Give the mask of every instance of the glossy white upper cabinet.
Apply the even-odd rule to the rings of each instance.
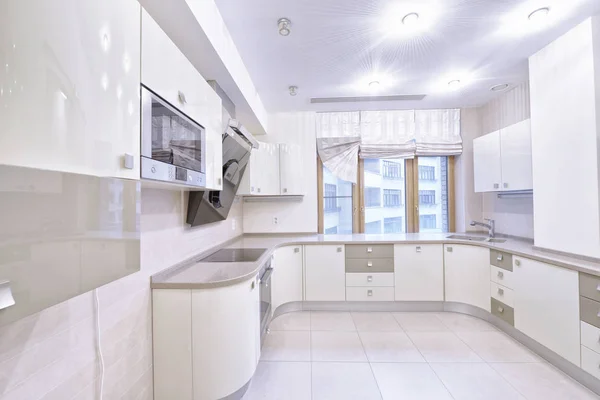
[[[289,144],[279,144],[280,170],[280,195],[304,195],[304,171],[301,151],[301,147],[299,145]]]
[[[40,0],[3,0],[0,14],[0,163],[101,176],[109,176],[139,179],[140,129],[140,4],[134,0],[56,0],[51,2]],[[126,153],[132,155],[135,161],[133,170],[123,168],[123,158]]]
[[[490,311],[490,291],[489,286],[490,278],[489,249],[481,247],[466,245],[444,245],[445,281],[445,300],[451,302],[465,303]]]
[[[143,9],[142,14],[142,65],[141,82],[147,87],[206,129],[206,183],[208,189],[222,190],[222,104],[220,98],[203,77],[148,13]]]
[[[532,171],[531,123],[528,119],[495,132],[477,138],[473,140],[474,162],[474,180],[475,192],[531,190],[533,188]]]
[[[280,185],[279,162],[279,144],[259,142],[259,149],[252,149],[250,159],[238,190],[237,195],[264,196],[279,196],[281,192]]]

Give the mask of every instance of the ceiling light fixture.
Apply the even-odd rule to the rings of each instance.
[[[380,82],[376,80],[369,82],[369,88],[373,90],[375,90],[379,89],[380,85]]]
[[[289,86],[289,92],[290,96],[296,96],[297,94],[298,87],[296,86]]]
[[[414,12],[413,12],[406,15],[402,18],[402,23],[407,26],[413,26],[418,22],[419,18],[419,14]]]
[[[509,86],[509,84],[505,83],[503,84],[499,84],[494,86],[490,88],[491,91],[496,92],[502,91],[507,89]]]
[[[461,81],[457,79],[455,79],[448,82],[448,87],[452,89],[456,89],[460,87],[461,85]]]
[[[550,11],[550,7],[545,7],[535,10],[529,14],[528,19],[533,22],[539,22],[545,19],[548,15]]]
[[[291,22],[289,19],[285,18],[281,18],[278,20],[278,24],[279,34],[283,36],[289,36],[291,32]]]

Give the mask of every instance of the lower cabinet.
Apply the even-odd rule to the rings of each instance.
[[[345,245],[307,245],[305,248],[305,301],[342,301],[346,300],[345,268]]]
[[[451,302],[457,302],[469,304],[490,311],[490,266],[489,261],[490,257],[489,249],[481,247],[466,245],[444,245],[445,283],[445,300]]]
[[[524,258],[513,257],[513,274],[512,274],[514,289],[513,298],[514,302],[515,328],[519,330],[528,336],[576,365],[580,365],[579,281],[577,272]]]
[[[280,305],[303,300],[303,250],[302,246],[288,246],[276,250],[274,254],[274,259],[272,263],[273,273],[271,280],[272,285],[272,308],[274,312]]]
[[[395,301],[444,301],[444,260],[443,245],[439,244],[428,244],[424,245],[394,245]]]

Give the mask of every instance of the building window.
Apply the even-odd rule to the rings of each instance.
[[[365,206],[368,207],[381,207],[381,192],[380,188],[371,187],[367,187],[366,189],[365,187]]]
[[[325,229],[325,234],[337,234],[338,232],[338,227],[336,226],[333,227]]]
[[[431,166],[418,165],[419,176],[419,180],[432,181],[436,180],[435,179],[435,167]]]
[[[328,213],[329,212],[335,212],[339,211],[337,205],[337,186],[333,184],[327,184],[327,182],[324,186],[324,212]]]
[[[365,224],[365,233],[368,234],[380,234],[381,232],[381,220],[376,221],[370,222]]]
[[[401,164],[397,162],[390,161],[384,160],[382,164],[383,164],[383,177],[387,179],[402,179],[402,173]]]
[[[402,200],[402,192],[401,190],[389,189],[384,189],[384,207],[399,207],[403,205]]]
[[[419,219],[420,221],[420,229],[436,229],[437,226],[436,221],[436,215],[434,214],[427,214],[423,215],[420,215]]]
[[[422,205],[434,205],[436,204],[435,197],[435,190],[419,190],[419,204]]]
[[[378,159],[364,159],[364,170],[375,174],[379,174],[381,173],[380,166],[380,160]]]
[[[403,233],[404,231],[403,217],[393,217],[391,218],[385,218],[384,221],[384,233]]]

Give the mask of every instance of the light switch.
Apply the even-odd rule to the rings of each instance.
[[[0,281],[0,310],[7,308],[14,305],[15,303],[10,286],[10,282],[8,281]]]

